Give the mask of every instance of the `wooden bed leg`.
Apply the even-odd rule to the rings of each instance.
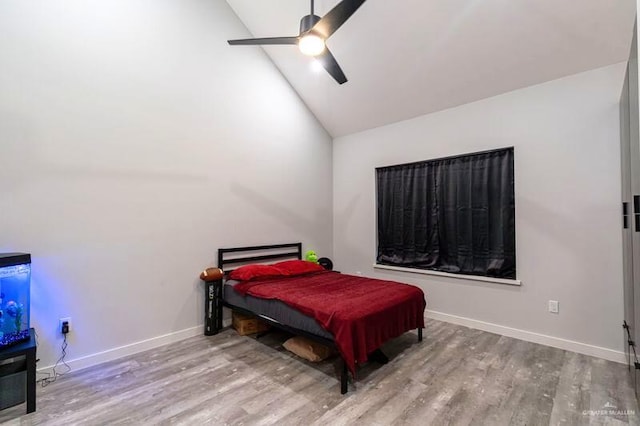
[[[420,343],[423,339],[423,332],[422,328],[418,328],[418,340]]]
[[[348,390],[348,370],[346,361],[342,360],[341,383],[341,394],[346,394]]]

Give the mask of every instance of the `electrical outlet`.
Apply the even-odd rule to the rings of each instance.
[[[549,300],[548,305],[548,309],[550,313],[559,313],[559,302],[554,300]]]
[[[72,319],[71,317],[67,317],[65,318],[60,318],[59,321],[59,327],[58,329],[60,333],[65,334],[69,333],[72,329]],[[66,333],[64,332],[64,328],[66,322]]]

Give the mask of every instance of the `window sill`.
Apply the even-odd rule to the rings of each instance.
[[[382,269],[402,272],[406,272],[427,275],[437,276],[458,279],[478,281],[508,285],[521,286],[522,284],[521,280],[513,279],[505,279],[489,277],[470,275],[455,274],[437,271],[402,267],[378,264],[374,264],[373,267],[377,269]]]

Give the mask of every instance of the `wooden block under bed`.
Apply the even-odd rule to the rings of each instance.
[[[238,313],[234,311],[232,313],[232,325],[234,329],[238,332],[238,334],[243,336],[246,335],[253,334],[265,331],[269,329],[269,325],[260,320],[254,316],[250,316]]]

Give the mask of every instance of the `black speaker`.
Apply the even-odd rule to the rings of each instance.
[[[319,259],[318,258],[318,262],[325,270],[329,270],[329,271],[333,270],[333,265],[332,261],[329,258],[323,257]]]

